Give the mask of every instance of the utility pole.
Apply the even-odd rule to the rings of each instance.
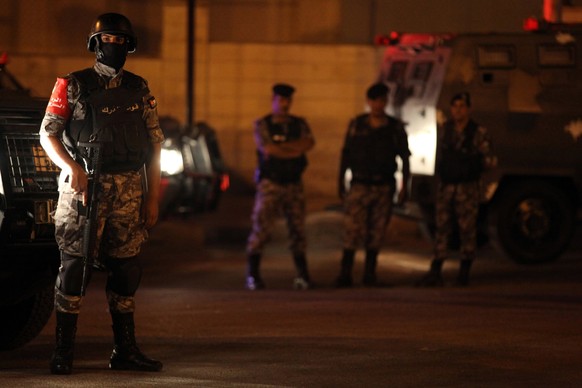
[[[195,124],[195,95],[194,91],[195,73],[195,24],[196,0],[189,0],[188,5],[187,36],[187,64],[186,69],[187,73],[186,92],[186,126],[190,132]]]

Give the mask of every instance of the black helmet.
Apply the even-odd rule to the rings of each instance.
[[[128,38],[128,52],[135,52],[137,44],[137,39],[133,31],[130,21],[123,15],[116,13],[107,13],[98,16],[93,25],[87,40],[87,47],[89,51],[94,52],[96,43],[97,36],[101,34],[124,35]]]

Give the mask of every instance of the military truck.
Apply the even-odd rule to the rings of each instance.
[[[58,196],[57,186],[59,170],[49,159],[40,145],[38,133],[47,103],[46,99],[34,98],[6,69],[6,55],[0,58],[0,311],[0,350],[12,349],[23,345],[37,336],[50,318],[53,308],[53,288],[59,264],[59,254],[54,237],[54,226],[51,215]]]
[[[386,46],[379,77],[391,90],[388,112],[406,122],[411,152],[411,205],[401,213],[420,219],[426,230],[434,230],[435,166],[435,153],[438,125],[446,119],[451,97],[458,92],[470,92],[472,99],[472,114],[475,120],[489,129],[499,166],[485,175],[483,181],[483,203],[480,230],[518,263],[541,263],[556,259],[568,248],[581,212],[582,190],[582,30],[580,26],[544,22],[536,19],[528,19],[524,32],[488,34],[392,34],[381,39]]]

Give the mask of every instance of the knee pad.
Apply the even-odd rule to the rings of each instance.
[[[110,289],[107,289],[107,298],[109,306],[110,313],[119,313],[123,314],[128,313],[133,313],[135,309],[135,305],[134,296],[123,296],[119,295]]]
[[[72,295],[68,295],[63,292],[57,288],[55,290],[54,307],[57,312],[69,314],[79,314],[80,309],[83,301],[83,296]]]
[[[69,255],[65,253],[61,253],[61,266],[60,266],[56,281],[56,287],[62,294],[73,296],[81,296],[81,291],[83,279],[84,261],[82,257]],[[87,282],[88,284],[91,277],[92,269],[88,267]]]
[[[133,296],[137,290],[141,281],[142,269],[141,265],[136,256],[131,258],[113,259],[112,258],[107,260],[107,266],[109,269],[109,273],[107,283],[107,289],[121,296]]]

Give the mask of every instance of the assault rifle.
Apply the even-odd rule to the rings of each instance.
[[[78,142],[77,146],[87,148],[88,159],[84,158],[85,166],[88,173],[88,177],[86,215],[86,221],[83,233],[83,240],[82,251],[84,263],[83,264],[83,273],[81,289],[81,295],[84,295],[88,284],[91,268],[95,264],[96,254],[96,250],[97,230],[98,222],[97,218],[99,206],[100,186],[99,180],[101,175],[102,155],[104,145],[106,142],[93,134],[88,142]]]

